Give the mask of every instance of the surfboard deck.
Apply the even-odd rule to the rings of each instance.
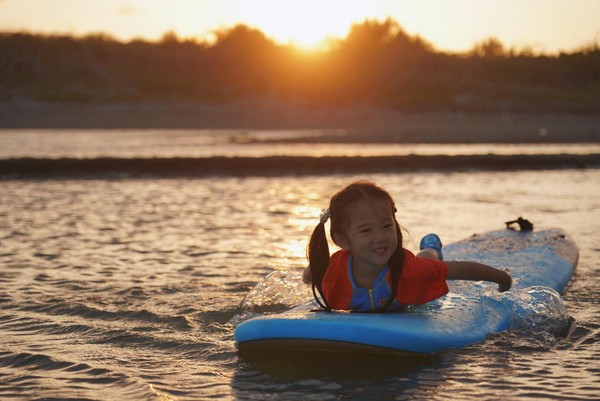
[[[513,300],[508,293],[498,293],[495,283],[456,281],[448,281],[450,290],[447,295],[427,304],[411,307],[405,312],[375,314],[319,311],[312,301],[283,313],[267,315],[247,320],[236,327],[234,334],[240,354],[249,356],[269,352],[355,353],[392,355],[397,354],[430,354],[483,341],[489,334],[506,330],[512,326]],[[513,276],[513,288],[508,292],[535,286],[549,287],[562,293],[571,278],[578,261],[578,248],[565,231],[555,228],[531,231],[499,230],[476,235],[444,247],[444,260],[473,260],[499,267],[509,268]]]

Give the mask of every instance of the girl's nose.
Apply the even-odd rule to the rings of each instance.
[[[374,241],[377,242],[381,242],[385,241],[386,237],[384,231],[380,229],[379,230],[375,230]]]

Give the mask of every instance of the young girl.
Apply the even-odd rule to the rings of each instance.
[[[306,283],[312,283],[313,295],[321,307],[327,310],[348,310],[362,312],[381,312],[387,309],[397,310],[412,304],[423,304],[445,295],[449,291],[445,280],[483,280],[498,283],[500,292],[508,290],[513,283],[509,273],[481,263],[462,261],[443,261],[441,250],[442,245],[436,234],[430,234],[424,237],[420,244],[421,251],[417,256],[402,247],[402,234],[395,216],[396,209],[393,199],[387,191],[368,181],[358,181],[346,187],[331,198],[329,209],[322,214],[320,222],[312,233],[308,249],[309,266],[304,271],[303,278]],[[330,256],[324,225],[330,217],[330,237],[342,249]]]

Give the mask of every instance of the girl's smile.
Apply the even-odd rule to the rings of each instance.
[[[398,245],[398,239],[396,231],[393,208],[387,199],[379,198],[370,198],[348,205],[345,211],[349,224],[343,235],[339,235],[336,241],[343,249],[350,251],[353,258],[353,272],[357,283],[367,286],[376,279],[378,273],[389,260]]]

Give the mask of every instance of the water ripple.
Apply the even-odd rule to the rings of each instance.
[[[270,177],[218,177],[183,179],[3,180],[0,201],[0,399],[38,399],[141,400],[270,399],[279,400],[334,399],[379,400],[394,398],[440,400],[452,398],[470,401],[539,397],[591,400],[597,398],[600,354],[597,239],[600,204],[597,169],[558,171],[376,174],[372,177],[396,195],[401,223],[412,230],[405,243],[408,248],[432,227],[451,240],[468,237],[474,232],[498,228],[497,216],[514,217],[515,210],[528,210],[536,224],[561,226],[571,233],[582,249],[576,277],[562,297],[569,318],[566,330],[544,331],[545,323],[525,322],[524,330],[502,333],[481,344],[445,353],[412,367],[402,361],[366,363],[325,364],[318,356],[300,367],[283,360],[270,366],[257,366],[239,359],[232,335],[234,325],[249,316],[285,310],[310,293],[298,276],[305,264],[305,244],[332,189],[357,177],[343,176]],[[428,199],[436,199],[425,215],[422,206]],[[469,210],[469,219],[454,210]]]

